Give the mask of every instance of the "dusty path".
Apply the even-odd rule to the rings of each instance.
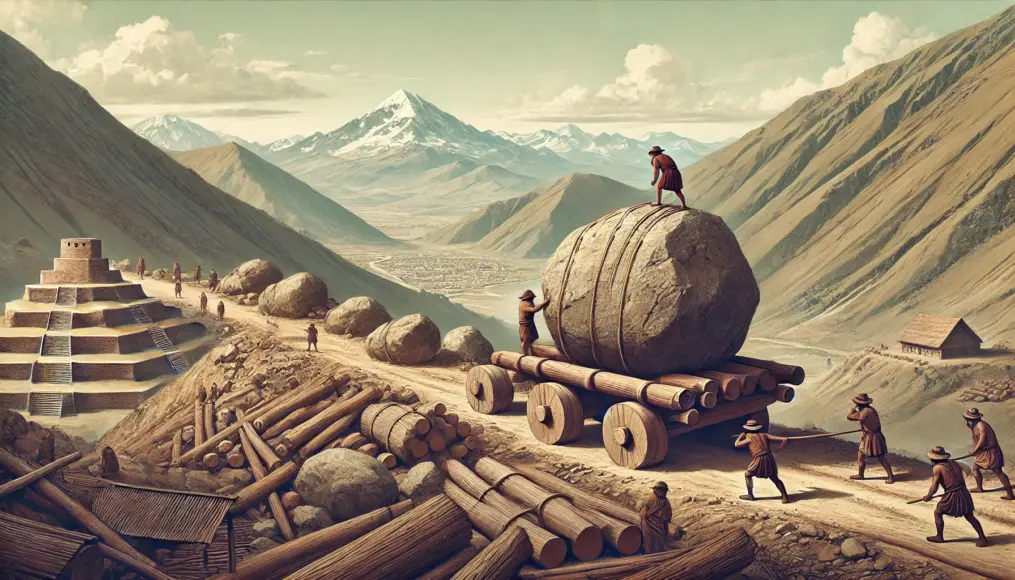
[[[932,504],[906,505],[905,500],[924,496],[930,481],[927,466],[909,460],[897,468],[897,484],[888,487],[881,479],[857,482],[847,479],[854,472],[856,444],[828,439],[791,444],[779,454],[780,474],[795,501],[786,506],[775,500],[755,502],[753,507],[876,538],[884,543],[941,563],[955,577],[1015,578],[1015,505],[1002,501],[997,493],[975,496],[977,512],[993,545],[982,550],[973,546],[973,533],[964,520],[947,518],[945,536],[952,541],[942,545],[929,544],[924,538],[933,533]],[[397,386],[410,386],[426,398],[441,401],[461,416],[507,433],[512,451],[533,455],[535,460],[583,464],[598,473],[617,475],[629,489],[644,489],[660,478],[669,484],[672,497],[710,493],[735,502],[743,490],[743,471],[750,457],[724,445],[691,437],[672,440],[666,463],[650,470],[636,471],[615,466],[603,450],[599,426],[589,421],[583,440],[565,447],[544,446],[531,437],[524,412],[524,395],[517,398],[510,412],[494,417],[474,413],[466,401],[462,386],[465,373],[451,367],[399,367],[368,358],[361,342],[320,333],[321,355],[369,371]],[[279,339],[304,349],[306,321],[277,319]],[[257,310],[226,301],[226,316],[271,329]],[[143,283],[148,294],[174,304],[172,284],[148,280]],[[755,492],[762,498],[774,498],[775,490],[768,481],[758,480]],[[185,284],[183,302],[196,307],[200,291]],[[868,475],[880,478],[884,474],[880,468],[868,468]],[[221,296],[209,295],[209,310],[213,310]],[[988,489],[996,486],[996,480],[987,480]]]

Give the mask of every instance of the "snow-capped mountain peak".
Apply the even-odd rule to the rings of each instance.
[[[144,120],[133,126],[133,131],[162,149],[178,151],[192,150],[222,144],[223,140],[213,132],[194,122],[184,118],[172,115],[159,115]]]

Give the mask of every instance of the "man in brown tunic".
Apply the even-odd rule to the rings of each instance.
[[[944,515],[955,517],[963,517],[971,524],[978,536],[977,547],[986,547],[988,543],[981,525],[974,514],[974,507],[972,497],[966,486],[961,466],[955,461],[950,460],[950,454],[942,447],[936,446],[927,455],[933,464],[933,475],[930,488],[923,500],[928,503],[933,497],[939,486],[944,487],[944,493],[935,509],[934,516],[937,534],[926,538],[929,542],[938,543],[943,543]]]
[[[668,528],[672,517],[672,510],[667,497],[668,487],[665,482],[659,481],[652,488],[653,493],[640,511],[642,537],[643,535],[643,549],[646,554],[661,552],[667,549]]]
[[[38,462],[41,465],[45,465],[54,461],[55,457],[55,438],[52,430],[48,428],[44,428],[42,434],[39,447]]]
[[[175,282],[181,280],[181,267],[177,261],[173,266],[172,273],[172,277]]]
[[[655,145],[649,152],[654,171],[651,185],[656,187],[656,206],[661,205],[662,190],[673,191],[681,201],[681,208],[687,209],[685,199],[682,193],[682,176],[673,158],[665,154],[664,150]]]
[[[202,314],[207,314],[207,310],[208,300],[207,295],[203,292],[201,292],[200,297],[200,310]]]
[[[181,281],[177,277],[174,288],[176,297],[177,298],[182,298],[182,285]]]
[[[100,473],[102,478],[107,478],[116,474],[119,472],[119,465],[117,456],[115,452],[111,447],[107,445],[101,450]]]
[[[755,500],[753,489],[753,478],[757,477],[761,478],[770,479],[780,492],[784,504],[790,502],[784,483],[778,477],[778,468],[770,446],[770,441],[781,441],[780,450],[788,443],[788,439],[761,432],[765,426],[752,418],[743,427],[744,431],[735,442],[736,448],[748,447],[752,455],[752,461],[745,472],[745,479],[747,491],[747,495],[741,495],[740,499],[751,501]]]
[[[888,449],[885,438],[881,432],[881,425],[878,413],[871,407],[872,399],[864,392],[853,398],[855,406],[847,416],[847,420],[860,422],[862,433],[858,454],[858,474],[849,478],[855,480],[865,480],[866,457],[877,458],[887,474],[886,484],[894,484],[894,478],[892,469],[886,458]]]
[[[969,455],[975,455],[973,470],[976,487],[972,492],[983,493],[981,469],[993,471],[1000,481],[1006,493],[1004,500],[1015,500],[1011,483],[1004,471],[1004,457],[995,433],[991,426],[982,419],[983,415],[975,408],[970,408],[964,414],[967,426],[971,429],[974,446]]]
[[[200,283],[201,277],[201,268],[198,264],[195,268],[193,277],[193,281],[196,283]]]
[[[223,320],[224,315],[225,311],[225,306],[223,302],[221,301],[220,300],[217,306],[217,312],[219,320]]]
[[[534,320],[534,315],[548,306],[550,302],[549,298],[537,306],[534,304],[535,294],[532,290],[526,290],[520,298],[519,313],[519,335],[522,345],[522,354],[527,355],[532,355],[532,345],[539,336]]]
[[[307,352],[309,352],[312,346],[315,351],[319,352],[317,345],[318,341],[318,331],[314,323],[311,322],[307,329],[307,337],[308,345]]]
[[[216,290],[218,283],[218,277],[217,273],[214,268],[209,271],[208,286],[209,290],[214,291]]]
[[[136,268],[137,274],[140,280],[144,281],[144,275],[146,270],[146,266],[145,261],[143,255],[138,260]]]

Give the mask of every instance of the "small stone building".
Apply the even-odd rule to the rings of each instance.
[[[903,352],[941,359],[957,358],[975,356],[980,353],[982,340],[962,318],[956,318],[921,314],[916,316],[899,339]]]

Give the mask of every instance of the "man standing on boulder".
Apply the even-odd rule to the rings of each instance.
[[[978,535],[977,547],[986,547],[988,543],[981,525],[974,514],[974,506],[972,497],[966,486],[962,469],[958,462],[950,460],[950,454],[942,447],[936,446],[927,455],[933,464],[932,471],[933,475],[930,489],[923,501],[928,502],[932,499],[939,486],[944,487],[944,493],[935,509],[934,516],[937,534],[926,539],[931,543],[944,543],[943,533],[944,527],[943,516],[963,517],[969,522]]]
[[[853,398],[855,406],[847,416],[847,420],[860,422],[862,433],[858,454],[858,474],[849,478],[855,480],[865,480],[866,457],[876,457],[887,473],[886,484],[894,484],[894,478],[892,469],[886,458],[888,449],[885,438],[881,432],[881,424],[877,411],[871,407],[872,399],[864,392]]]
[[[146,268],[145,260],[143,256],[141,256],[138,261],[136,266],[137,274],[140,280],[143,281]]]
[[[973,473],[976,484],[975,493],[983,493],[981,469],[993,471],[1000,481],[1006,493],[1004,500],[1015,500],[1011,483],[1004,471],[1004,457],[995,433],[991,426],[982,419],[983,415],[975,407],[965,411],[964,416],[967,426],[971,429],[974,445],[970,455],[975,455]]]
[[[643,549],[646,554],[661,552],[667,550],[667,540],[669,532],[669,525],[672,518],[672,509],[667,498],[668,486],[665,482],[659,481],[652,488],[652,494],[646,503],[640,510],[640,524],[643,540]]]
[[[656,206],[662,205],[661,199],[663,190],[673,191],[680,200],[682,209],[687,209],[686,202],[682,192],[682,177],[675,161],[658,146],[654,146],[649,152],[651,163],[654,169],[651,185],[656,186]]]
[[[308,345],[307,352],[311,351],[311,346],[313,346],[314,351],[319,352],[317,345],[318,341],[318,331],[314,323],[312,321],[307,328],[307,337]]]
[[[535,294],[532,290],[527,290],[519,298],[521,302],[519,306],[519,335],[522,345],[522,354],[530,356],[533,354],[532,349],[532,345],[539,337],[537,329],[534,320],[535,314],[547,307],[550,302],[549,298],[537,306],[534,304]]]
[[[780,449],[786,445],[788,439],[761,432],[764,427],[761,423],[752,419],[742,426],[744,431],[735,442],[735,447],[739,448],[747,446],[752,454],[752,461],[745,472],[747,495],[741,495],[740,499],[751,501],[755,500],[753,489],[753,478],[757,477],[770,479],[780,492],[784,504],[790,502],[784,483],[778,478],[778,467],[769,444],[772,441],[781,441]]]

